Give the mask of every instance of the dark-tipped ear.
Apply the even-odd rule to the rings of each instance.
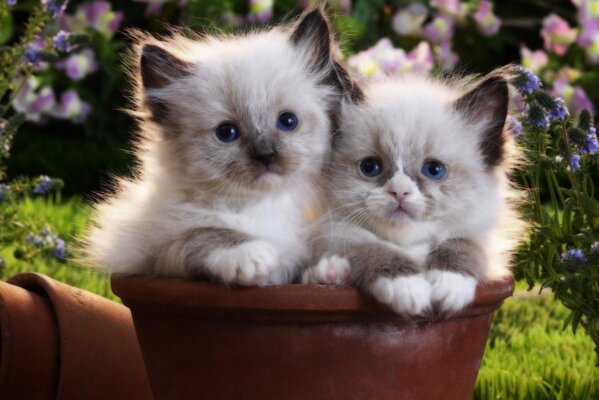
[[[193,64],[178,58],[161,47],[151,44],[144,44],[141,50],[140,70],[141,74],[143,87],[149,89],[161,88],[171,83],[175,80],[188,75],[191,71]]]
[[[458,99],[455,105],[456,109],[461,112],[468,122],[472,123],[485,122],[484,129],[481,134],[480,143],[480,147],[486,164],[490,167],[494,167],[501,163],[505,155],[506,137],[504,131],[504,127],[507,116],[509,101],[509,89],[507,80],[500,76],[492,76],[487,78],[472,90]]]
[[[333,82],[342,93],[345,98],[356,104],[365,103],[365,96],[363,91],[359,84],[352,78],[347,68],[335,59],[333,62],[333,70],[330,76]]]
[[[308,51],[317,70],[328,67],[331,61],[332,45],[332,33],[330,28],[328,19],[324,13],[320,8],[316,8],[301,16],[298,22],[293,29],[291,36],[292,43],[297,46],[304,46]]]

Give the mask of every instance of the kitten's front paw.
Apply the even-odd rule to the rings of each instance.
[[[279,259],[279,254],[276,248],[268,242],[260,240],[256,240],[243,243],[234,247],[214,250],[206,259],[206,266],[209,271],[226,283],[233,283],[247,286],[260,285],[267,283],[268,275],[278,267]]]
[[[400,276],[393,278],[380,277],[370,285],[370,291],[378,301],[389,306],[396,312],[403,315],[425,315],[431,306],[431,285],[422,274],[413,274],[415,275]]]
[[[304,271],[302,275],[302,284],[340,284],[344,283],[350,272],[350,262],[345,258],[334,255],[324,257],[314,266]]]
[[[426,273],[429,281],[432,287],[432,301],[438,304],[440,310],[444,312],[456,312],[462,309],[474,300],[477,281],[474,277],[460,273],[447,271],[435,270],[431,270]]]

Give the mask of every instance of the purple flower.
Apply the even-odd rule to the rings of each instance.
[[[53,252],[54,257],[60,260],[64,260],[66,257],[66,248],[64,240],[63,241],[60,237],[59,239],[57,236],[55,241],[56,245]]]
[[[511,134],[515,137],[516,137],[520,136],[522,129],[522,125],[520,121],[516,118],[514,117],[510,117],[509,120],[509,126]]]
[[[28,47],[25,51],[23,55],[24,59],[28,62],[32,64],[37,64],[41,61],[40,58],[38,51],[32,47]]]
[[[570,161],[570,165],[573,171],[576,171],[580,169],[580,155],[576,154],[573,154],[571,157]]]
[[[249,0],[249,4],[250,12],[247,17],[247,21],[250,23],[267,23],[272,19],[273,13],[274,0]]]
[[[55,17],[56,17],[62,14],[66,8],[67,4],[68,4],[68,0],[42,0],[42,4],[46,12],[50,12]]]
[[[31,243],[37,247],[39,247],[43,246],[44,240],[41,236],[31,233],[27,235],[26,240]]]
[[[542,69],[546,66],[549,61],[548,55],[542,50],[532,51],[525,46],[522,46],[520,50],[521,58],[521,62],[523,66],[527,68],[531,71],[536,74]]]
[[[432,42],[436,43],[440,43],[445,41],[449,41],[453,36],[454,32],[454,20],[452,17],[445,15],[437,15],[433,20],[423,28],[422,32],[423,36]]]
[[[49,87],[44,87],[39,90],[39,81],[34,77],[30,77],[25,82],[17,94],[12,104],[15,111],[25,113],[29,121],[40,122],[42,118],[42,115],[48,112],[54,107],[55,101],[55,97],[53,89]]]
[[[71,55],[67,59],[59,61],[55,66],[59,69],[65,69],[67,75],[71,80],[79,81],[91,73],[95,72],[97,68],[97,64],[95,60],[95,55],[92,49],[87,48],[79,52]]]
[[[576,39],[576,30],[572,29],[568,23],[568,22],[556,14],[552,13],[543,20],[543,27],[541,34],[544,40],[544,45],[547,50],[553,52],[558,55],[563,56],[567,51],[569,47]]]
[[[479,4],[478,8],[472,15],[472,17],[477,24],[480,32],[486,36],[492,36],[496,34],[499,30],[501,26],[501,22],[499,18],[493,13],[493,4],[488,0],[481,0]]]
[[[33,190],[33,193],[39,195],[44,195],[48,193],[53,187],[53,183],[52,180],[47,176],[43,175],[38,178],[37,183]]]
[[[577,43],[585,49],[589,61],[594,64],[599,64],[599,17],[592,18],[588,17],[580,22],[582,30],[578,38]]]
[[[58,51],[65,52],[69,52],[74,48],[70,42],[71,37],[71,33],[61,30],[53,38],[53,45]]]
[[[582,151],[589,154],[589,155],[593,155],[599,151],[599,143],[595,127],[591,127],[585,144],[583,147]]]
[[[530,94],[541,87],[541,81],[533,72],[528,69],[520,66],[517,70],[518,75],[514,81],[514,84],[521,93],[526,94]]]
[[[563,260],[567,260],[572,259],[583,262],[585,261],[585,258],[583,253],[582,250],[578,249],[569,249],[568,251],[561,254],[562,261]]]
[[[527,122],[528,126],[535,128],[539,128],[543,129],[549,127],[549,120],[544,110],[539,104],[533,104],[528,107]]]
[[[574,92],[571,99],[570,106],[573,110],[576,115],[580,114],[581,111],[585,109],[589,110],[593,115],[595,111],[594,106],[592,102],[588,96],[585,90],[580,86],[574,86]]]
[[[85,101],[81,100],[77,92],[73,90],[68,90],[61,95],[59,104],[55,108],[53,112],[54,117],[62,119],[69,119],[76,123],[83,122],[89,115],[91,111],[91,106]]]
[[[16,6],[17,0],[7,0],[6,2],[9,7],[13,7],[15,4]]]
[[[397,11],[392,19],[392,28],[398,35],[407,36],[417,36],[421,33],[422,25],[428,16],[428,10],[422,3],[411,3],[410,5]]]
[[[569,116],[569,112],[565,105],[565,103],[563,99],[559,97],[555,99],[555,107],[552,109],[548,111],[548,118],[551,120],[564,120]]]
[[[569,272],[574,272],[580,269],[584,266],[585,260],[584,254],[581,249],[570,249],[565,252],[561,254],[561,261],[565,264],[566,268]]]

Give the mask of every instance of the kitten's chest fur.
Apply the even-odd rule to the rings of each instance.
[[[251,236],[269,241],[285,252],[298,253],[305,253],[307,226],[312,218],[312,214],[317,213],[319,208],[314,195],[314,188],[310,186],[301,186],[266,195],[260,198],[252,199],[236,205],[227,205],[223,207],[218,207],[223,221],[228,227],[246,233]]]

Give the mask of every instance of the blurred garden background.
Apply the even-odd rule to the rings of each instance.
[[[333,16],[344,54],[355,77],[363,82],[394,74],[485,73],[505,64],[518,63],[527,68],[515,81],[519,94],[514,96],[514,118],[510,120],[513,133],[520,136],[529,163],[514,180],[529,190],[532,200],[523,210],[534,229],[530,237],[525,240],[516,262],[517,292],[497,313],[474,395],[478,399],[599,399],[599,373],[596,351],[599,323],[599,204],[595,187],[598,180],[597,138],[594,118],[599,102],[599,1],[583,0],[470,0],[328,0],[327,5]],[[133,166],[130,147],[136,124],[125,112],[130,87],[123,63],[129,58],[127,28],[143,29],[158,35],[167,33],[169,25],[183,25],[196,32],[241,31],[290,20],[314,2],[307,0],[135,0],[129,1],[0,0],[0,201],[0,278],[5,279],[21,271],[40,271],[58,280],[114,299],[106,275],[79,266],[72,250],[77,237],[86,229],[94,197],[109,189],[112,175],[129,175]]]

